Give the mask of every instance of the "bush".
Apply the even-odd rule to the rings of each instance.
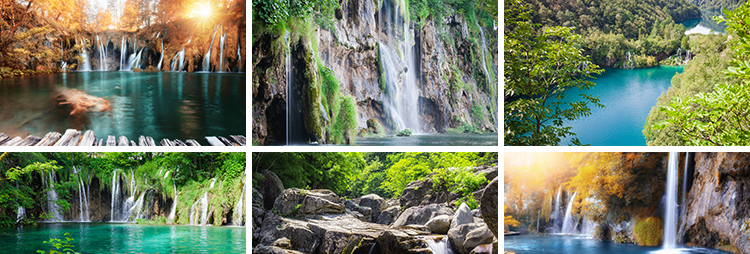
[[[75,246],[69,243],[75,239],[70,237],[70,233],[64,233],[64,239],[50,238],[50,241],[44,241],[45,244],[50,244],[55,249],[51,249],[47,252],[42,250],[37,250],[37,253],[45,254],[47,253],[52,254],[63,253],[67,253],[80,254],[71,248]]]
[[[253,1],[254,9],[258,10],[258,15],[261,20],[268,24],[274,24],[282,20],[286,19],[289,15],[288,8],[288,4],[286,0],[264,0],[260,1]]]
[[[663,222],[661,218],[657,217],[650,217],[643,219],[636,219],[636,223],[634,229],[634,234],[635,240],[638,245],[645,246],[657,246],[661,244],[663,235]]]
[[[399,132],[398,132],[396,136],[404,137],[408,137],[412,135],[412,133],[409,129],[405,129],[403,130]]]

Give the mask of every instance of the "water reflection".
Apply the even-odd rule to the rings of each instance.
[[[106,139],[106,135],[123,136],[136,141],[140,135],[151,136],[158,143],[162,138],[177,139],[195,139],[204,144],[203,137],[212,136],[245,135],[246,114],[245,110],[246,78],[245,74],[185,73],[141,73],[119,72],[84,72],[42,75],[0,80],[0,131],[11,136],[44,135],[48,132],[56,131],[61,133],[70,128],[81,130],[93,129],[100,139]],[[71,116],[67,107],[59,104],[55,97],[64,88],[81,90],[92,96],[105,98],[111,105],[111,110]]]

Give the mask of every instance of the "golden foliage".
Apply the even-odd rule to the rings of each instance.
[[[657,217],[648,217],[644,219],[636,219],[636,223],[633,231],[635,239],[637,244],[643,246],[657,246],[661,244],[663,236],[663,222],[661,218]]]

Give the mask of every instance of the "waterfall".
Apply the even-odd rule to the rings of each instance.
[[[247,190],[247,184],[246,186],[244,179],[245,179],[243,176],[243,189],[241,193],[240,197],[236,205],[233,210],[232,221],[232,225],[235,226],[241,226],[245,223],[243,223],[244,217],[244,195]]]
[[[237,54],[238,60],[238,70],[236,71],[241,72],[242,68],[241,70],[242,63],[241,50],[241,45],[238,44]]]
[[[158,71],[161,71],[162,62],[163,62],[164,51],[163,44],[163,39],[161,42],[161,54],[159,62],[157,68]]]
[[[78,184],[79,208],[79,221],[90,221],[89,210],[88,193],[88,189],[85,183],[82,175],[80,171],[74,166],[73,168],[74,174],[78,175],[78,179],[77,184]]]
[[[286,145],[291,145],[290,139],[291,139],[290,135],[291,121],[291,112],[293,112],[291,106],[292,91],[294,87],[294,79],[292,67],[291,49],[286,51],[286,82],[287,80],[286,98]],[[285,32],[285,37],[289,45],[289,32]]]
[[[139,218],[142,218],[144,209],[144,200],[146,193],[144,190],[135,202],[133,206],[131,206],[128,212],[128,217],[126,217],[127,222],[128,221],[133,221]]]
[[[558,189],[557,195],[556,196],[555,207],[551,216],[551,218],[553,222],[553,227],[557,228],[557,224],[559,223],[560,208],[561,190],[561,185]]]
[[[16,224],[17,224],[24,220],[26,216],[26,211],[24,207],[22,206],[18,206],[17,213]]]
[[[479,29],[481,35],[482,47],[482,63],[483,71],[487,80],[487,84],[491,84],[493,82],[491,82],[488,69],[486,65],[487,44],[483,29],[479,24],[477,20],[475,15],[474,19],[475,17],[476,24]]]
[[[57,203],[58,199],[58,195],[56,190],[54,189],[57,182],[56,173],[53,171],[48,172],[46,178],[43,171],[42,176],[43,184],[47,190],[46,192],[47,196],[47,214],[51,216],[48,221],[52,221],[59,222],[64,221],[60,205]]]
[[[575,234],[576,225],[574,223],[577,221],[572,217],[571,212],[573,203],[575,199],[575,197],[577,193],[574,193],[570,198],[566,208],[565,215],[563,222],[562,232],[560,233],[569,234]]]
[[[690,51],[688,48],[686,51],[686,56],[683,62],[683,64],[687,64],[691,59]]]
[[[670,249],[675,248],[676,242],[677,214],[677,187],[678,178],[677,171],[679,154],[676,152],[670,152],[669,155],[666,197],[666,207],[664,223],[664,249]]]
[[[120,47],[121,52],[120,57],[120,71],[126,70],[125,69],[123,65],[124,65],[124,61],[125,57],[127,54],[127,46],[125,36],[123,36],[121,44],[121,49]]]
[[[452,254],[454,253],[450,245],[450,242],[447,236],[442,236],[444,237],[439,237],[441,241],[437,242],[431,237],[427,237],[422,239],[427,245],[428,249],[429,249],[435,254]]]
[[[625,63],[623,64],[623,68],[626,68],[631,69],[635,68],[634,63],[632,59],[632,56],[630,51],[627,51],[627,59]]]
[[[176,188],[176,184],[174,182],[174,178],[173,180],[174,196],[173,200],[173,204],[169,215],[167,219],[167,223],[174,223],[175,216],[177,203],[178,201],[177,196],[178,198],[178,193]]]
[[[99,65],[99,71],[107,71],[108,69],[108,67],[106,61],[107,57],[106,56],[107,49],[106,51],[106,46],[103,45],[103,43],[98,35],[97,34],[96,38],[99,43],[99,56],[100,60]]]
[[[368,254],[372,254],[373,251],[377,242],[373,243],[373,244],[368,252]]]
[[[142,57],[142,53],[145,48],[146,50],[146,47],[143,47],[136,55],[135,53],[130,56],[130,65],[128,69],[128,70],[132,70],[132,68],[140,68],[141,64],[140,61]]]
[[[393,108],[386,111],[396,113],[389,116],[396,123],[395,127],[399,130],[408,128],[413,133],[421,133],[421,125],[418,110],[419,88],[418,88],[416,72],[420,71],[416,68],[415,57],[412,48],[414,41],[411,37],[411,33],[408,24],[400,14],[404,12],[398,8],[403,8],[406,4],[401,0],[398,5],[385,0],[378,14],[379,29],[386,29],[385,33],[387,41],[378,41],[381,60],[384,69],[386,84],[386,91],[389,103],[383,105]],[[403,39],[399,41],[398,34],[394,33],[394,29],[402,29]]]
[[[203,67],[202,65],[203,71],[210,72],[210,65],[211,51],[212,47],[215,37],[217,30],[218,29],[214,28],[214,34],[213,34],[211,42],[208,47],[208,50],[203,60]]]
[[[580,234],[587,235],[593,235],[595,229],[598,224],[585,218],[585,216],[584,216]]]
[[[224,54],[223,56],[224,45],[225,39],[227,35],[225,32],[221,34],[220,39],[220,53],[219,57],[220,62],[219,69],[218,68],[217,72],[223,72],[223,62]]]
[[[63,72],[66,71],[67,67],[67,64],[64,59],[65,59],[64,54],[64,43],[65,42],[61,41],[61,69]]]
[[[85,38],[81,38],[81,46],[82,44],[80,56],[82,57],[82,60],[83,62],[81,67],[79,67],[79,70],[84,71],[91,71],[91,67],[88,55],[86,49]]]
[[[181,51],[176,54],[175,55],[172,60],[171,71],[182,71],[184,62],[184,53],[185,51],[184,46]],[[179,56],[179,62],[176,61]]]
[[[115,204],[117,204],[117,199],[118,199],[120,195],[120,191],[119,178],[116,170],[114,171],[113,172],[112,184],[111,199],[111,208],[110,217],[111,215],[110,221],[116,221],[115,208]]]

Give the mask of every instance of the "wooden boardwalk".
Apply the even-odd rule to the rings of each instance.
[[[0,133],[0,146],[156,146],[157,144],[152,137],[144,136],[140,136],[136,144],[136,140],[129,140],[124,136],[117,137],[109,135],[106,139],[97,139],[94,131],[88,130],[83,132],[73,129],[67,129],[63,135],[57,132],[48,133],[42,138],[31,135],[24,138],[19,136],[12,138],[4,133]],[[246,146],[246,138],[242,135],[231,135],[229,138],[212,136],[205,137],[206,142],[213,146]],[[158,144],[162,146],[201,146],[195,139],[189,139],[183,141],[176,139],[172,140],[166,139],[162,139]]]

